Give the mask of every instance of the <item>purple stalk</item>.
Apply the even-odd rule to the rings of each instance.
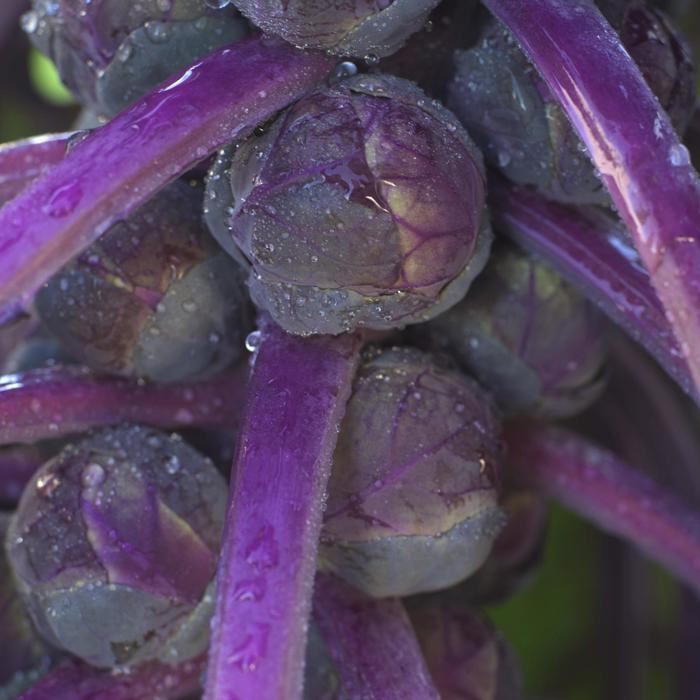
[[[614,455],[575,433],[559,427],[525,423],[508,425],[506,436],[509,452],[509,466],[519,479],[592,521],[606,531],[623,538],[638,546],[646,555],[663,565],[696,591],[700,593],[700,515],[671,491],[662,487],[628,466]]]
[[[157,663],[151,663],[140,666],[132,672],[118,674],[94,668],[80,662],[66,662],[49,672],[43,679],[19,696],[18,700],[181,700],[200,689],[200,679],[205,667],[205,657],[200,658],[174,666]]]
[[[332,576],[319,573],[316,578],[314,600],[314,618],[339,673],[344,696],[365,700],[438,700],[439,696],[428,670],[409,618],[399,599],[371,599]]]
[[[70,133],[61,133],[34,137],[0,145],[0,205],[4,204],[18,194],[33,180],[65,157],[67,143],[71,135]]]
[[[484,0],[489,9],[510,28],[561,104],[583,141],[629,230],[680,344],[696,386],[700,386],[700,209],[700,184],[685,147],[680,144],[668,118],[616,34],[590,0]]]
[[[339,426],[351,388],[352,379],[359,356],[360,338],[354,336],[296,338],[267,323],[263,328],[249,383],[249,398],[234,464],[235,475],[218,572],[216,605],[205,696],[206,700],[293,700],[301,696],[306,629],[310,609],[315,562],[326,488]]]
[[[246,379],[246,368],[241,366],[234,371],[214,378],[187,382],[160,384],[94,375],[84,368],[72,367],[42,369],[0,377],[0,445],[18,442],[28,442],[86,431],[90,428],[128,422],[141,423],[164,428],[204,427],[228,429],[237,426],[241,417]]]
[[[665,316],[663,307],[646,273],[627,241],[622,225],[602,211],[593,208],[575,209],[559,205],[529,191],[511,186],[494,177],[489,186],[495,222],[521,245],[539,255],[554,267],[573,285],[652,354],[673,379],[698,402],[700,398],[679,345]]]
[[[37,470],[46,460],[44,455],[34,446],[23,445],[0,448],[0,507],[12,505],[17,503],[26,485]]]
[[[152,194],[219,147],[242,136],[324,78],[335,64],[333,58],[298,50],[277,40],[253,37],[213,53],[134,104],[103,127],[94,130],[61,161],[0,210],[0,320],[9,318],[28,303],[38,287],[118,220],[127,217]]]

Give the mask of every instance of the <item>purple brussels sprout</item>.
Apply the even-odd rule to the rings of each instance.
[[[25,685],[30,684],[49,668],[50,656],[47,648],[35,632],[14,584],[10,567],[4,552],[4,548],[0,548],[0,696],[3,700],[16,697]],[[0,544],[4,541],[10,519],[9,514],[0,513]]]
[[[442,700],[519,700],[523,697],[521,680],[516,656],[505,640],[482,614],[466,606],[464,602],[452,596],[429,595],[407,600],[407,610],[413,624],[428,667]]]
[[[604,322],[596,309],[546,264],[508,243],[500,242],[483,273],[464,300],[428,325],[432,341],[439,349],[447,351],[469,372],[491,391],[501,411],[509,415],[526,413],[545,418],[564,418],[580,412],[600,396],[605,385],[604,361],[605,357]]]
[[[210,173],[206,209],[210,229],[224,247],[251,266],[249,285],[253,301],[289,333],[306,335],[314,333],[337,334],[361,327],[380,330],[426,321],[460,300],[488,257],[491,238],[485,207],[485,177],[480,154],[454,116],[406,80],[380,75],[362,75],[316,91],[299,101],[258,133],[220,157]]]
[[[500,445],[500,425],[487,396],[472,379],[436,364],[430,356],[410,347],[371,352],[357,374],[335,451],[319,553],[321,567],[332,572],[373,597],[401,596],[446,588],[469,576],[484,563],[505,519],[498,505]]]
[[[401,47],[410,35],[421,29],[432,9],[438,4],[439,0],[347,0],[343,2],[324,0],[320,2],[316,0],[233,0],[236,7],[258,27],[266,33],[280,37],[300,48],[309,49],[320,49],[339,56],[372,57],[381,57],[389,55]]]
[[[211,591],[225,514],[227,494],[226,483],[213,464],[175,435],[169,436],[152,429],[129,425],[100,431],[66,448],[41,468],[25,490],[7,533],[6,550],[20,593],[39,632],[47,642],[98,667],[128,667],[153,659],[169,662],[185,661],[202,653],[207,646],[209,622],[213,601]]]
[[[36,306],[46,326],[72,356],[97,370],[130,376],[142,376],[156,380],[171,381],[217,371],[233,363],[241,356],[249,322],[248,303],[240,267],[210,237],[201,221],[201,189],[179,181],[159,193],[127,220],[116,225],[80,256],[51,279],[37,295]]]
[[[478,45],[466,51],[458,51],[455,56],[455,73],[448,87],[447,104],[457,115],[481,148],[488,163],[516,184],[531,185],[553,199],[574,204],[610,204],[609,196],[589,158],[586,150],[558,103],[507,29],[494,20],[485,27]],[[610,0],[599,4],[669,116],[677,132],[683,134],[692,115],[695,101],[695,70],[689,49],[675,29],[661,13],[636,0]]]
[[[37,48],[55,62],[62,80],[83,104],[107,116],[116,114],[171,75],[221,46],[240,40],[248,34],[248,25],[232,6],[217,10],[205,0],[64,0],[32,0],[32,10],[23,16],[23,26]]]

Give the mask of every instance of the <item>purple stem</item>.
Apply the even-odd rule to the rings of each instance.
[[[682,352],[665,316],[663,307],[645,271],[639,263],[634,250],[630,248],[621,224],[603,212],[594,208],[574,209],[549,201],[535,193],[506,184],[501,179],[493,178],[489,185],[493,216],[500,228],[524,247],[538,254],[554,267],[573,285],[652,354],[673,379],[688,393],[700,402],[700,396],[694,384]]]
[[[201,657],[175,666],[158,663],[151,663],[140,666],[130,673],[113,674],[107,671],[94,668],[82,663],[69,661],[55,668],[36,684],[19,696],[18,700],[177,700],[190,696],[200,688],[200,679],[205,667],[205,657]]]
[[[342,689],[345,696],[365,700],[438,700],[439,696],[427,667],[407,613],[399,599],[371,599],[335,578],[324,573],[316,576],[314,600],[314,618],[331,656],[339,671]]]
[[[44,454],[34,446],[23,445],[0,448],[0,507],[13,505],[17,503],[26,485],[37,470],[46,460]]]
[[[327,75],[335,62],[329,57],[299,50],[277,40],[253,37],[213,53],[145,97],[77,144],[66,157],[0,210],[0,321],[11,317],[24,307],[41,284],[120,219],[124,219],[158,190],[219,147],[247,134],[257,125],[294,100]]]
[[[487,7],[509,27],[560,103],[583,141],[629,230],[680,344],[696,386],[700,386],[700,199],[700,184],[685,147],[680,144],[668,118],[616,34],[590,0],[484,0]]]
[[[518,478],[595,523],[607,532],[621,537],[636,545],[648,556],[663,565],[696,591],[700,593],[700,515],[671,491],[663,488],[627,465],[614,455],[575,433],[562,428],[528,423],[509,424],[505,437],[509,448],[509,466]]]
[[[293,700],[301,694],[306,633],[324,501],[339,424],[349,395],[361,343],[357,336],[303,338],[288,335],[272,325],[264,324],[250,379],[248,403],[234,462],[235,474],[218,571],[216,604],[205,695],[206,700]]]
[[[94,427],[128,422],[143,423],[157,427],[178,429],[188,427],[233,428],[240,422],[246,379],[246,368],[241,366],[222,376],[188,382],[160,384],[94,375],[84,368],[72,367],[42,369],[0,377],[0,444],[28,442],[82,432]]]
[[[20,193],[30,182],[54,165],[61,161],[65,156],[67,144],[72,134],[68,133],[61,133],[33,137],[0,145],[0,205],[4,204]]]

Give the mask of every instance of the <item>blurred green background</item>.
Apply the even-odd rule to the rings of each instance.
[[[680,590],[663,572],[562,509],[554,508],[542,564],[531,584],[506,603],[488,608],[488,614],[519,653],[527,696],[535,700],[669,700],[680,696],[676,687],[677,663],[676,621],[680,602]],[[60,82],[50,62],[31,49],[19,30],[0,32],[3,69],[0,73],[0,138],[2,142],[40,133],[68,130],[79,112]],[[700,47],[700,0],[689,1],[682,22],[688,37]]]

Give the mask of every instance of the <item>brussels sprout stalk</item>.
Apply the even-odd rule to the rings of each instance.
[[[700,516],[671,490],[662,487],[627,465],[612,453],[563,428],[526,423],[514,424],[506,429],[506,439],[509,449],[509,465],[519,479],[588,519],[606,531],[632,542],[648,556],[663,566],[696,591],[700,591]]]
[[[261,343],[256,351],[248,392],[249,397],[234,464],[235,474],[217,577],[217,592],[205,696],[209,700],[300,698],[306,634],[326,488],[339,426],[351,388],[352,377],[359,358],[360,339],[357,335],[305,338],[291,336],[266,323],[261,330]]]
[[[59,133],[42,135],[0,145],[0,206],[14,197],[35,178],[64,158],[67,144],[72,133]]]
[[[140,666],[131,672],[115,674],[74,661],[65,662],[51,671],[40,681],[21,695],[18,700],[116,700],[179,700],[186,697],[200,688],[200,678],[205,668],[206,657],[202,656],[177,665],[170,665],[154,662]]]
[[[340,672],[343,690],[350,698],[373,698],[385,700],[436,700],[440,697],[433,683],[408,616],[400,600],[395,598],[376,600],[368,597],[332,576],[320,574],[315,578],[314,617],[330,653]]]
[[[511,30],[562,106],[585,145],[627,226],[680,344],[696,386],[700,386],[700,263],[700,185],[686,149],[679,141],[668,118],[614,31],[590,0],[574,0],[565,3],[554,0],[486,0],[485,4]]]
[[[591,208],[576,210],[547,200],[531,192],[508,185],[499,178],[494,178],[490,185],[494,216],[501,229],[521,245],[542,257],[585,296],[596,304],[604,313],[651,353],[668,373],[684,390],[698,401],[700,398],[679,345],[667,320],[661,303],[633,249],[621,234],[620,227],[612,218]]]
[[[81,367],[39,369],[0,377],[0,445],[19,442],[26,442],[84,432],[92,428],[128,422],[175,429],[190,427],[229,429],[236,426],[240,419],[247,371],[244,365],[235,370],[217,377],[187,382],[160,384],[96,375]]]
[[[250,39],[215,52],[154,91],[76,145],[66,158],[0,210],[0,253],[4,262],[0,274],[0,321],[17,313],[48,278],[120,219],[124,219],[155,192],[222,145],[246,133],[329,74],[334,62],[330,58],[300,51],[269,39]]]

